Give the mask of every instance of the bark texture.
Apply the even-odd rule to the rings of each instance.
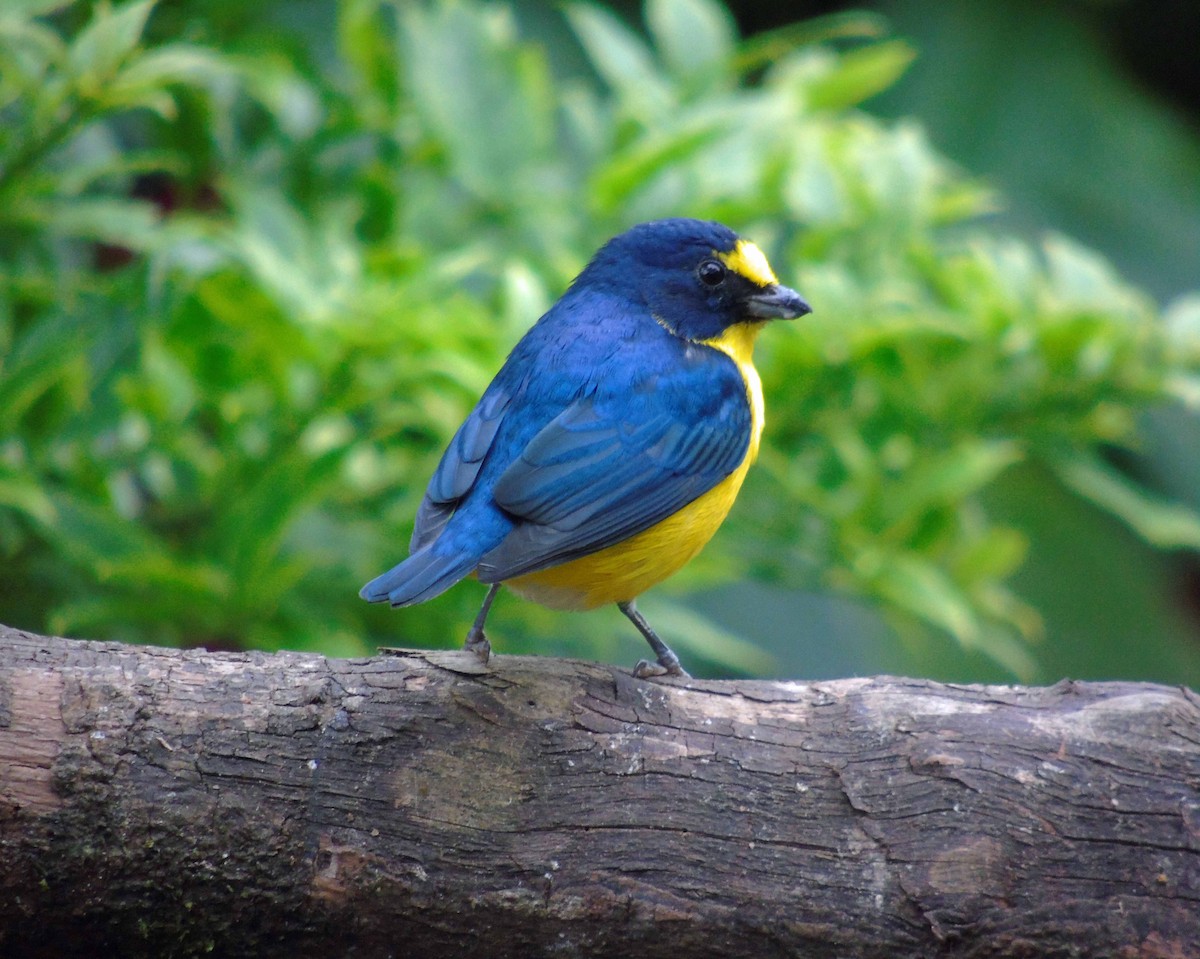
[[[414,652],[350,661],[299,654],[212,654],[47,638],[0,627],[0,956],[435,956],[825,957],[1200,957],[1200,701],[1190,690],[1136,683],[1062,683],[1050,688],[954,686],[891,677],[815,683],[639,681],[620,670],[582,662],[500,656],[485,670],[459,653]]]

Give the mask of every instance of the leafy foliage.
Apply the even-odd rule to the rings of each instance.
[[[1200,324],[1185,305],[1163,325],[1147,297],[1123,284],[1098,257],[1058,236],[1036,249],[988,230],[995,197],[941,160],[914,125],[875,122],[856,105],[897,78],[913,55],[900,40],[873,40],[873,19],[836,17],[742,44],[725,10],[711,0],[647,0],[648,42],[601,8],[572,3],[565,14],[592,74],[553,67],[547,46],[524,37],[507,7],[450,1],[421,5],[352,0],[337,5],[333,43],[251,56],[234,43],[145,34],[153,0],[82,8],[65,0],[26,0],[0,13],[0,550],[6,570],[0,618],[35,627],[156,642],[305,647],[350,654],[405,634],[456,642],[479,597],[467,588],[400,617],[359,602],[356,587],[403,555],[415,508],[440,451],[509,348],[605,238],[639,220],[677,213],[721,219],[754,238],[818,310],[812,319],[771,329],[759,349],[770,414],[762,459],[718,544],[675,589],[726,576],[735,557],[757,577],[794,586],[822,585],[878,601],[900,622],[944,631],[1023,673],[1039,617],[1004,585],[1026,552],[1022,532],[991,521],[979,494],[1016,463],[1037,461],[1157,546],[1200,548],[1200,520],[1177,504],[1159,502],[1108,464],[1106,451],[1135,443],[1138,410],[1200,393]],[[711,658],[746,666],[746,645],[666,605]],[[512,637],[563,631],[562,619],[511,603]],[[573,623],[602,655],[609,624]]]

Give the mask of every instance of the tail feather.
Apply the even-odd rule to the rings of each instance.
[[[367,583],[360,591],[360,597],[370,602],[388,601],[393,606],[407,606],[422,603],[439,595],[469,574],[479,561],[470,555],[435,555],[430,547],[415,553],[393,568]]]

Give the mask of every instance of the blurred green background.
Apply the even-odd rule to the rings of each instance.
[[[357,656],[382,645],[458,645],[483,593],[469,583],[416,610],[379,610],[356,599],[359,585],[403,557],[417,502],[442,448],[511,346],[606,238],[637,221],[670,214],[719,218],[761,243],[781,277],[815,304],[814,317],[767,331],[758,350],[768,403],[767,443],[730,520],[697,563],[639,604],[696,673],[817,677],[888,671],[962,680],[1138,677],[1200,686],[1200,146],[1187,5],[1118,3],[882,3],[872,10],[680,0],[615,5],[348,0],[89,3],[7,0],[0,24],[0,623],[69,635],[222,648],[294,648]],[[631,665],[645,650],[615,609],[573,617],[501,597],[489,626],[497,651],[583,655]]]

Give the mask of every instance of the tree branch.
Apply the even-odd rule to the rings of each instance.
[[[1051,688],[955,686],[886,677],[815,683],[639,681],[620,670],[576,661],[499,656],[485,669],[460,653],[422,652],[345,661],[293,653],[205,653],[46,638],[0,627],[0,953],[7,955],[217,955],[765,957],[1045,956],[1200,957],[1200,700],[1190,690],[1135,683],[1061,683]]]

